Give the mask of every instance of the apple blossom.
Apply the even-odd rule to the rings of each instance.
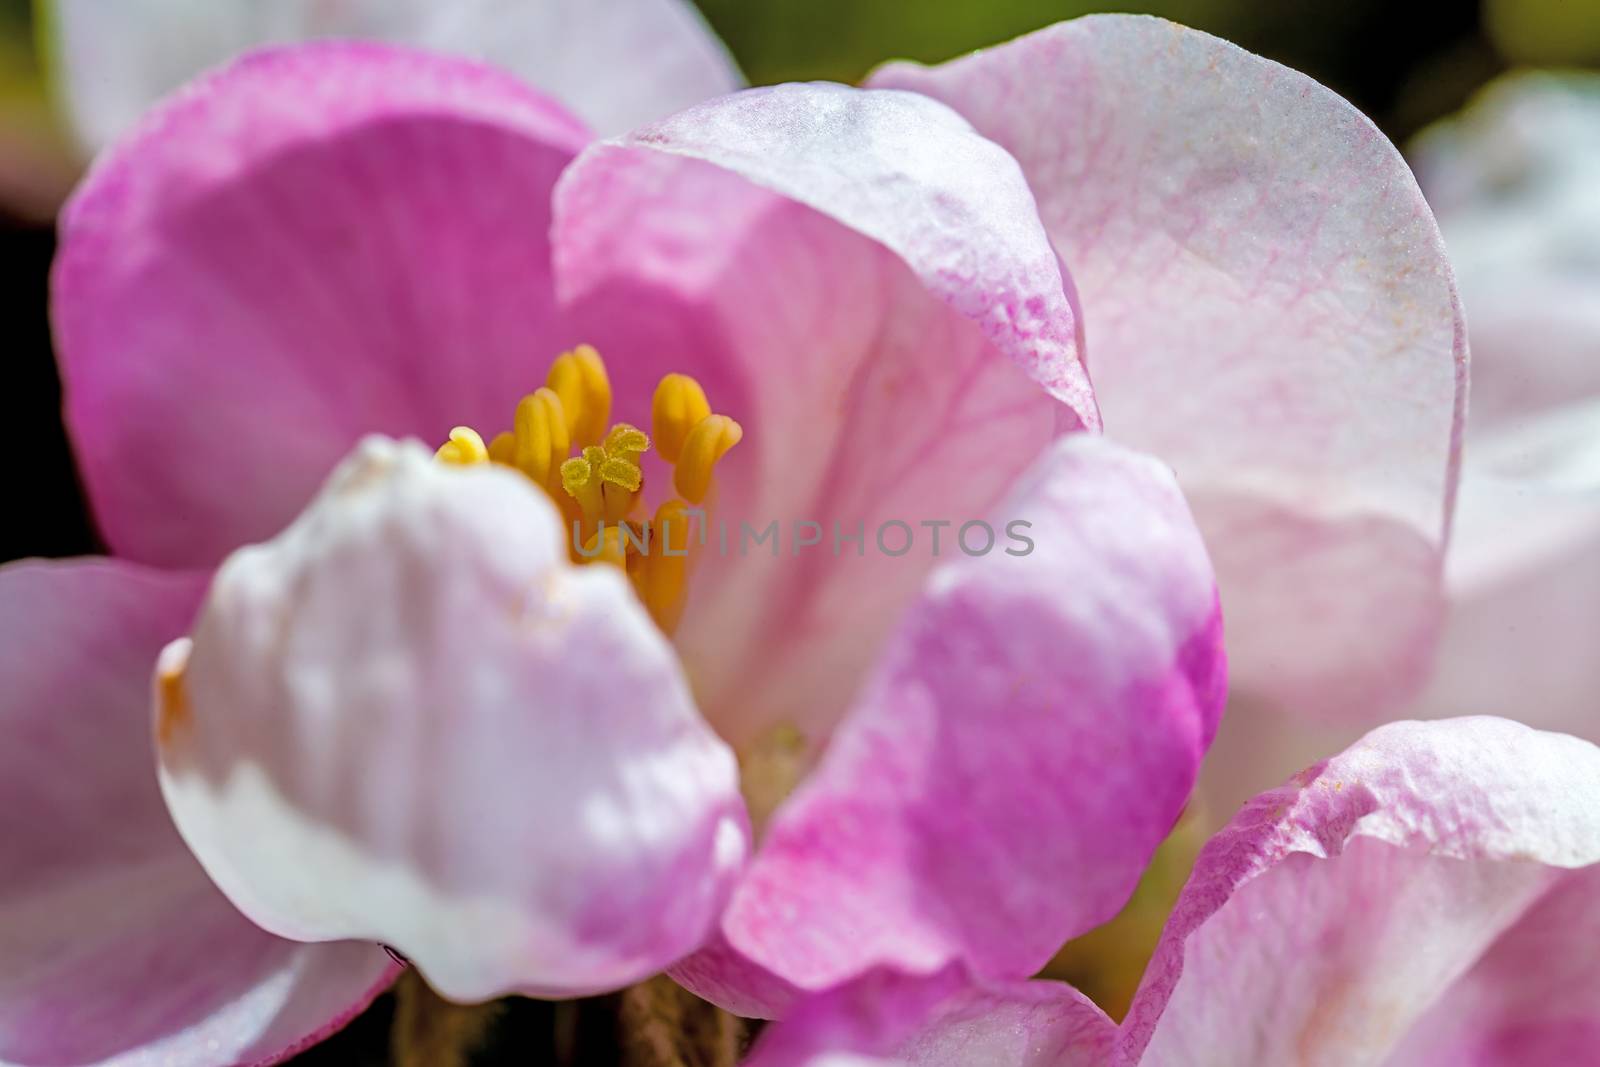
[[[40,598],[59,597],[57,631],[16,669],[80,707],[138,702],[125,671],[166,637],[154,698],[163,789],[184,838],[231,902],[268,931],[351,955],[368,939],[394,944],[449,995],[568,995],[617,986],[660,969],[731,1009],[765,1015],[874,970],[968,969],[985,982],[1025,978],[1065,940],[1113,914],[1185,804],[1225,692],[1215,555],[1245,684],[1324,708],[1397,698],[1431,649],[1463,394],[1465,352],[1451,279],[1430,214],[1397,153],[1357,112],[1315,83],[1204,35],[1149,18],[1083,19],[931,72],[889,67],[869,89],[793,84],[718,97],[607,142],[512,76],[453,59],[370,44],[323,44],[258,52],[179,91],[103,154],[65,212],[54,305],[70,427],[101,530],[125,562],[8,567],[7,632],[31,632]],[[681,575],[616,545],[587,565],[560,551],[567,521],[630,520],[678,502],[757,523],[1026,519],[1036,531],[1030,554],[700,553]],[[105,1053],[166,1039],[191,1063],[245,1054],[185,1043],[211,1007],[107,980],[94,1012],[159,1020]],[[300,989],[301,1040],[349,1014],[371,986]],[[12,986],[73,1018],[79,987],[35,962]],[[148,619],[77,618],[69,605],[148,585]],[[120,746],[73,758],[143,783],[144,751]],[[58,765],[18,766],[16,809],[41,808]],[[192,936],[177,920],[136,930],[151,952]],[[369,433],[444,442],[439,458],[379,437],[329,472]],[[49,1020],[0,1031],[8,1042],[64,1040]],[[160,575],[222,566],[190,627],[201,579]],[[38,697],[7,711],[21,725],[48,716]],[[82,856],[81,871],[119,870],[117,858]],[[150,908],[172,908],[165,885],[148,886]],[[756,837],[747,843],[734,757]]]

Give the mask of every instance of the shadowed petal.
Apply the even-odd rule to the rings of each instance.
[[[269,536],[285,524],[362,432],[375,430],[442,440],[456,423],[493,426],[540,375],[551,351],[548,190],[586,134],[574,120],[510,76],[458,61],[362,44],[327,44],[255,54],[181,91],[100,160],[63,213],[52,306],[70,431],[100,528],[117,553],[165,565],[210,565],[238,543]]]
[[[1067,938],[1109,918],[1127,898],[1145,864],[1182,809],[1217,721],[1225,691],[1220,622],[1206,553],[1168,471],[1096,437],[1073,435],[1051,447],[1017,486],[999,514],[1029,523],[1034,550],[960,558],[935,569],[817,768],[777,813],[722,922],[722,959],[688,961],[675,976],[739,1013],[780,1014],[791,990],[820,991],[881,964],[921,973],[961,959],[983,976],[1020,979],[1036,971]],[[761,966],[792,989],[748,979]]]
[[[192,638],[167,647],[157,699],[161,784],[179,829],[223,891],[262,927],[302,941],[359,936],[395,946],[447,998],[473,1001],[512,991],[564,996],[616,988],[647,976],[698,946],[718,914],[747,846],[733,756],[698,716],[674,653],[615,568],[570,564],[555,508],[519,473],[497,467],[459,468],[437,463],[421,446],[372,438],[341,466],[311,507],[275,541],[235,552],[219,571]]]
[[[934,69],[895,64],[875,74],[870,84],[923,91],[952,105],[1020,160],[1081,296],[1096,387],[1109,433],[1173,463],[1215,555],[1238,686],[1307,711],[1368,717],[1402,699],[1423,680],[1439,610],[1438,584],[1465,397],[1465,335],[1437,228],[1398,151],[1354,108],[1308,78],[1201,33],[1152,18],[1102,15],[1066,23]],[[1230,551],[1235,536],[1249,539],[1249,550]]]
[[[0,674],[7,682],[0,704],[0,834],[6,858],[0,869],[0,1065],[161,1064],[189,1067],[272,1062],[340,1027],[386,986],[398,969],[377,945],[349,943],[300,945],[266,934],[243,917],[217,892],[178,837],[159,799],[149,736],[149,675],[160,645],[186,627],[205,584],[201,575],[165,575],[111,560],[61,563],[25,562],[0,568]]]

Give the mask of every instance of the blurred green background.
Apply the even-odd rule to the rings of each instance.
[[[888,58],[939,61],[1071,17],[1104,10],[1154,13],[1203,29],[1306,72],[1352,100],[1400,144],[1427,123],[1459,108],[1477,88],[1512,66],[1600,65],[1600,0],[1463,0],[1426,5],[1377,0],[1172,0],[1111,6],[1055,0],[697,0],[753,84],[808,78],[854,81]],[[4,362],[0,377],[0,415],[27,462],[6,464],[8,517],[0,526],[0,559],[81,554],[96,548],[59,419],[59,387],[49,340],[46,281],[55,243],[50,216],[78,169],[51,109],[34,49],[30,0],[0,0],[0,313],[4,318]],[[504,1010],[480,1063],[613,1063],[617,1055],[614,997],[569,1005],[521,1003]],[[394,1005],[386,996],[342,1034],[295,1061],[300,1064],[383,1064]],[[575,1059],[557,1053],[558,1046],[583,1048]]]

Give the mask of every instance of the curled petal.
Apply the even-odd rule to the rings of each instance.
[[[395,946],[448,998],[473,1001],[512,991],[555,996],[615,988],[647,976],[700,944],[745,853],[744,817],[733,756],[697,715],[677,658],[614,568],[571,566],[554,506],[519,474],[489,465],[464,468],[434,463],[421,445],[372,438],[336,473],[312,507],[277,540],[235,553],[219,571],[191,641],[170,645],[156,689],[161,785],[180,831],[224,893],[264,928],[301,941],[364,937]]]
[[[1505,719],[1477,718],[1382,726],[1350,749],[1254,800],[1206,845],[1170,919],[1120,1036],[1119,1063],[1381,1063],[1450,989],[1544,907],[1580,869],[1600,863],[1600,748],[1573,737],[1538,732]],[[1589,960],[1592,945],[1573,937],[1562,948]],[[1585,970],[1586,963],[1557,955],[1549,967]]]
[[[759,852],[723,917],[721,959],[687,961],[676,973],[679,980],[745,1014],[780,1014],[791,990],[819,991],[882,965],[923,974],[958,959],[986,978],[1023,978],[1039,969],[1064,940],[1114,915],[1181,811],[1216,725],[1226,688],[1220,622],[1209,561],[1170,473],[1150,460],[1088,435],[1071,435],[1047,450],[1000,510],[1004,522],[1025,521],[1034,546],[951,560],[934,571],[815,770],[773,818]],[[761,967],[789,988],[749,979]]]
[[[0,866],[0,1064],[131,1065],[157,1063],[186,1067],[275,1062],[342,1026],[386,986],[398,969],[377,945],[355,943],[300,945],[265,933],[237,912],[215,888],[183,845],[160,801],[149,744],[147,681],[161,643],[183,631],[205,586],[201,575],[162,574],[121,562],[89,560],[58,563],[22,562],[0,569],[0,731],[0,834],[6,860]]]
[[[602,182],[620,166],[616,158],[644,149],[706,161],[831,217],[896,253],[931,292],[978,325],[986,338],[1068,406],[1062,416],[1082,427],[1098,428],[1099,418],[1081,359],[1069,286],[1037,215],[1034,199],[1014,160],[939,103],[916,94],[863,91],[826,83],[781,85],[742,92],[692,107],[589,152],[574,171],[598,170],[589,181]],[[567,271],[563,285],[574,289],[588,280]]]
[[[155,100],[203,71],[257,47],[327,38],[354,38],[422,48],[498,65],[560,100],[602,133],[615,133],[739,86],[741,80],[728,54],[686,0],[346,0],[275,0],[267,5],[247,0],[48,0],[47,43],[74,128],[83,147],[95,151],[125,133]]]
[[[870,84],[925,92],[950,104],[1020,160],[1081,296],[1097,391],[1108,426],[1121,440],[1172,462],[1216,557],[1237,685],[1306,711],[1371,717],[1421,685],[1438,619],[1440,564],[1454,488],[1466,378],[1466,334],[1434,219],[1399,153],[1359,111],[1308,78],[1202,33],[1144,16],[1096,16],[1069,22],[931,70],[897,63],[873,75]],[[1243,529],[1253,549],[1230,554],[1225,545]]]
[[[367,44],[328,43],[254,54],[193,84],[158,107],[136,131],[102,156],[63,213],[53,284],[53,315],[69,428],[99,526],[118,554],[165,565],[210,565],[240,543],[270,536],[292,517],[363,432],[381,431],[443,441],[455,425],[494,427],[528,384],[530,358],[552,351],[547,191],[587,134],[575,120],[510,76],[465,62]]]

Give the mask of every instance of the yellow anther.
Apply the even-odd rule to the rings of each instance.
[[[587,529],[600,519],[615,523],[629,515],[643,482],[643,472],[638,462],[639,455],[649,448],[650,440],[645,434],[629,424],[619,423],[606,434],[603,445],[585,447],[581,456],[565,462],[560,469],[560,480],[563,487],[581,506]]]
[[[567,456],[570,446],[568,430],[562,402],[557,393],[548,388],[540,388],[520,401],[515,410],[513,463],[538,485],[554,489],[561,465]]]
[[[631,459],[648,450],[652,444],[650,438],[640,430],[628,423],[617,423],[606,435],[602,446],[609,457]]]
[[[608,524],[604,529],[589,537],[586,543],[582,555],[585,561],[607,563],[625,569],[627,560],[626,550],[627,545],[620,527]]]
[[[652,432],[658,453],[669,463],[677,463],[689,434],[695,426],[711,414],[711,409],[704,390],[694,378],[682,374],[672,373],[663,377],[655,390],[652,405]]]
[[[674,485],[680,495],[693,504],[702,502],[709,491],[715,464],[742,439],[742,428],[735,420],[723,415],[711,415],[698,423],[690,432],[683,446],[681,456],[674,473]]]
[[[448,441],[436,451],[436,457],[446,463],[456,465],[470,465],[489,461],[489,453],[480,435],[469,427],[457,426],[451,430]]]
[[[547,385],[561,400],[571,442],[581,447],[599,444],[609,422],[612,396],[608,375],[597,351],[589,345],[581,345],[571,351],[564,353],[555,360],[547,377]]]
[[[154,686],[157,715],[157,738],[165,746],[183,729],[189,725],[192,715],[185,687],[184,659],[164,654],[158,662]]]
[[[584,449],[584,455],[566,460],[559,468],[560,481],[566,493],[579,504],[586,529],[590,529],[603,517],[604,505],[598,467],[604,460],[604,452],[595,445]]]
[[[637,593],[651,615],[664,632],[671,633],[681,615],[686,597],[689,558],[688,554],[694,519],[687,514],[688,504],[675,498],[660,505],[649,530],[649,556],[637,559],[632,575]]]
[[[668,373],[659,383],[652,400],[652,437],[629,423],[609,424],[613,396],[604,364],[594,348],[582,344],[554,360],[544,386],[522,398],[515,410],[512,430],[495,435],[488,446],[472,428],[456,427],[436,454],[441,461],[456,464],[496,463],[516,468],[552,496],[572,537],[567,546],[574,562],[603,561],[623,568],[653,618],[670,633],[684,608],[695,540],[704,541],[704,514],[698,507],[710,492],[715,464],[742,439],[742,427],[728,416],[713,414],[705,391],[692,376]],[[655,444],[672,467],[677,497],[661,503],[648,525],[636,516],[645,482],[641,456]]]
[[[631,492],[638,491],[642,485],[642,471],[638,464],[626,458],[606,458],[601,464],[599,470],[600,479],[608,487],[614,487]]]

